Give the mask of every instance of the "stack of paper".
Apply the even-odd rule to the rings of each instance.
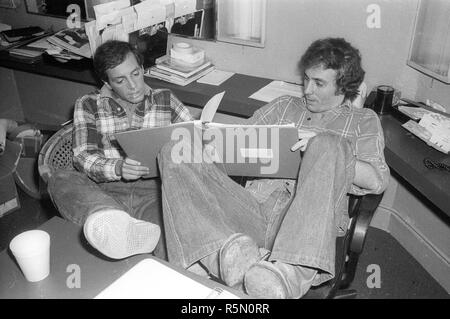
[[[427,143],[427,144],[440,151],[447,154],[450,153],[450,118],[443,115],[436,113],[432,112],[423,115],[419,123],[411,120],[404,124],[402,126],[409,131]]]
[[[200,78],[205,75],[214,70],[215,67],[211,64],[211,61],[207,60],[201,61],[201,63],[193,64],[189,64],[183,63],[166,55],[163,57],[156,60],[156,65],[150,68],[148,73],[146,75],[162,80],[182,86],[184,86]]]
[[[46,52],[51,55],[68,60],[73,59],[90,58],[92,56],[88,37],[87,36],[84,28],[73,28],[62,30],[51,36],[46,39],[55,46],[55,48]]]

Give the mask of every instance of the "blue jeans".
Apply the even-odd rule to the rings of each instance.
[[[186,268],[203,258],[217,252],[231,234],[239,232],[251,236],[259,245],[271,251],[269,260],[310,267],[318,269],[318,275],[313,284],[317,285],[335,276],[335,247],[337,232],[336,221],[341,218],[341,209],[354,176],[355,159],[349,142],[337,136],[329,134],[320,134],[310,140],[307,150],[303,155],[295,193],[293,197],[284,189],[279,189],[273,192],[267,201],[259,203],[248,190],[235,182],[220,169],[218,164],[202,162],[198,163],[174,163],[171,153],[174,142],[170,142],[163,147],[158,158],[162,181],[163,217],[166,235],[168,258],[170,262]],[[192,153],[195,146],[190,145]]]
[[[49,193],[52,200],[62,217],[78,225],[83,225],[87,217],[91,214],[102,209],[117,209],[126,211],[129,215],[137,219],[148,221],[160,225],[162,232],[161,238],[154,251],[154,255],[163,259],[167,259],[162,219],[161,198],[161,183],[159,178],[153,179],[141,179],[129,182],[120,181],[103,183],[97,183],[88,178],[84,173],[72,170],[58,170],[49,178],[48,189]]]

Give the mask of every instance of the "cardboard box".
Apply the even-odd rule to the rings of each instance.
[[[5,149],[4,153],[0,155],[0,217],[4,216],[4,215],[20,208],[20,203],[15,182],[13,175],[18,163],[20,156],[22,148],[19,143],[12,142],[7,140]]]

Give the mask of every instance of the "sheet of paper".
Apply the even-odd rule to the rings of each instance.
[[[175,9],[174,16],[177,17],[191,13],[194,13],[192,12],[196,11],[196,0],[175,0]]]
[[[166,17],[166,7],[162,5],[158,4],[156,5],[151,2],[153,1],[147,2],[149,1],[144,1],[134,6],[134,9],[137,15],[136,30],[142,29],[152,25],[158,24],[165,21]]]
[[[96,20],[96,24],[97,28],[99,31],[110,25],[115,25],[123,23],[123,17],[135,14],[133,7],[126,7],[128,8],[121,9],[102,15],[98,18]]]
[[[131,6],[130,0],[116,0],[118,1],[114,1],[100,4],[93,6],[96,17],[97,20],[101,16],[106,15],[115,11],[117,11]]]
[[[225,93],[225,91],[215,95],[208,101],[203,110],[200,119],[201,122],[211,122]]]
[[[430,142],[437,145],[439,147],[445,152],[450,152],[450,118],[446,117],[446,116],[435,113],[424,114],[419,123],[421,126],[425,128],[431,133]]]
[[[34,42],[28,44],[27,46],[34,47],[34,48],[47,49],[53,49],[53,46],[48,42],[46,37],[44,38],[42,38]]]
[[[122,16],[122,24],[125,32],[130,33],[135,32],[133,31],[139,30],[136,28],[137,24],[137,13],[133,10],[134,11],[126,15]]]
[[[235,74],[235,73],[216,69],[196,81],[199,83],[207,84],[217,86],[221,85],[224,82],[228,79]]]
[[[295,84],[289,83],[282,81],[273,81],[267,85],[256,92],[249,97],[250,98],[266,102],[269,102],[281,96],[285,95],[289,95],[299,97],[303,97],[303,91],[302,86]]]
[[[96,26],[96,21],[94,20],[89,22],[85,23],[85,30],[86,34],[88,37],[92,56],[93,56],[96,50],[102,43],[102,39]]]
[[[94,298],[97,299],[204,299],[208,298],[225,299],[238,299],[237,296],[225,290],[219,289],[212,289],[153,259],[144,259],[133,267]]]

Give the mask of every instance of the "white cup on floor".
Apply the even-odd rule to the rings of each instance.
[[[10,244],[10,248],[27,280],[31,282],[36,282],[42,280],[48,276],[50,271],[50,237],[47,232],[40,230],[29,230],[31,231],[26,231],[14,237]]]

